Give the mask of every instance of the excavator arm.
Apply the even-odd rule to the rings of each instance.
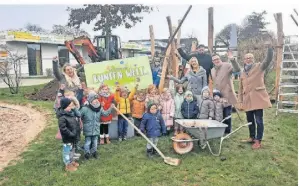
[[[80,45],[84,47],[87,47],[88,55],[91,59],[94,62],[98,60],[99,58],[99,56],[96,49],[93,45],[91,41],[88,37],[84,36],[79,37],[74,39],[75,40],[65,41],[65,45],[72,54],[79,64],[83,65],[86,64],[86,63],[80,53],[75,46],[76,45]]]

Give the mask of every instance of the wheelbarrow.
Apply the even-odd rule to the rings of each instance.
[[[198,142],[199,146],[204,150],[207,146],[211,154],[218,157],[221,153],[221,149],[223,140],[228,138],[234,133],[241,129],[241,128],[252,124],[251,122],[246,124],[242,125],[230,133],[224,136],[225,128],[229,125],[227,125],[222,122],[232,117],[230,116],[225,118],[220,122],[215,120],[199,119],[176,119],[175,122],[181,126],[186,132],[182,132],[171,138],[173,142],[173,147],[176,153],[181,154],[185,154],[189,152],[193,149],[194,142]],[[220,138],[220,145],[218,153],[214,153],[210,147],[209,140],[219,138]]]

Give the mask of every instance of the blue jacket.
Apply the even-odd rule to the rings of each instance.
[[[184,118],[187,119],[196,119],[199,112],[199,108],[196,100],[193,100],[193,101],[189,103],[185,100],[184,101],[181,107],[181,112]]]
[[[157,88],[159,85],[160,81],[160,77],[158,76],[160,72],[161,74],[161,67],[152,67],[152,73],[153,83]]]
[[[161,115],[162,114],[158,114],[154,115],[150,113],[145,113],[142,118],[142,120],[140,125],[140,129],[142,132],[146,132],[147,136],[148,137],[150,138],[157,137],[161,136],[161,132],[162,134],[166,134],[166,128],[165,123]]]

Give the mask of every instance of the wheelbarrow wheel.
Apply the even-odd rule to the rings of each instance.
[[[181,154],[185,154],[189,152],[193,149],[193,145],[194,145],[192,141],[188,142],[179,142],[173,141],[173,147],[176,153]],[[189,134],[183,133],[179,133],[179,134],[175,136],[174,140],[192,140],[191,136],[187,135]]]

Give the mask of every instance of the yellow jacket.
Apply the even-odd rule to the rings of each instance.
[[[131,101],[133,100],[136,90],[136,88],[135,88],[133,89],[132,89],[128,97],[129,98],[124,98],[120,97],[120,91],[116,91],[115,94],[115,101],[116,101],[118,105],[117,106],[121,113],[126,114],[130,114],[131,112]]]

